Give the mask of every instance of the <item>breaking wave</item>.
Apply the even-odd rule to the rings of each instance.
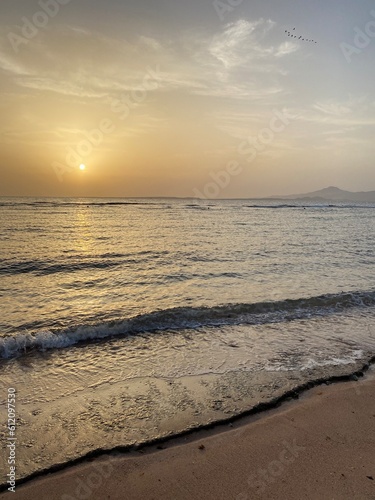
[[[79,343],[96,341],[113,337],[152,333],[170,330],[196,329],[202,327],[208,327],[243,324],[253,325],[280,322],[338,313],[353,308],[375,306],[375,291],[357,291],[337,294],[328,294],[314,297],[254,303],[230,304],[213,307],[184,307],[162,310],[123,319],[101,323],[85,324],[73,328],[58,330],[40,330],[35,332],[19,333],[0,337],[0,358],[7,359],[19,356],[31,350],[45,350],[66,348]]]

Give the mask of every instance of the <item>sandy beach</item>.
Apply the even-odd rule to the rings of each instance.
[[[158,447],[154,446],[126,455],[105,456],[32,481],[17,488],[16,495],[9,497],[10,493],[1,494],[0,499],[15,498],[23,500],[119,499],[142,500],[161,499],[248,500],[256,498],[265,499],[375,499],[375,462],[374,458],[375,436],[375,376],[371,370],[362,381],[319,386],[303,394],[298,401],[287,402],[277,409],[241,419],[233,424],[218,427],[212,430],[198,432],[187,438],[176,438]]]

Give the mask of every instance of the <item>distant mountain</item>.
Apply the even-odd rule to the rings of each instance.
[[[371,202],[375,203],[375,191],[363,192],[353,192],[342,190],[336,187],[331,186],[320,190],[309,193],[292,195],[278,196],[274,196],[271,198],[278,199],[315,199],[331,201],[348,201],[367,202]]]

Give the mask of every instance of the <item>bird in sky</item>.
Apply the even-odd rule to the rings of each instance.
[[[304,39],[302,35],[298,36],[296,33],[296,35],[292,33],[286,29],[285,32],[289,38],[290,37],[295,38],[301,41],[312,43],[313,43],[317,44],[318,42],[312,39],[305,38]],[[295,26],[292,30],[292,32],[297,30]]]

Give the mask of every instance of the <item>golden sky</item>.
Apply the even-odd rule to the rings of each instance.
[[[374,149],[375,102],[374,94],[375,11],[371,0],[330,2],[325,0],[193,1],[48,0],[38,2],[2,0],[0,28],[0,131],[0,196],[196,196],[206,192],[218,197],[252,197],[310,191],[331,185],[351,190],[375,190]]]

